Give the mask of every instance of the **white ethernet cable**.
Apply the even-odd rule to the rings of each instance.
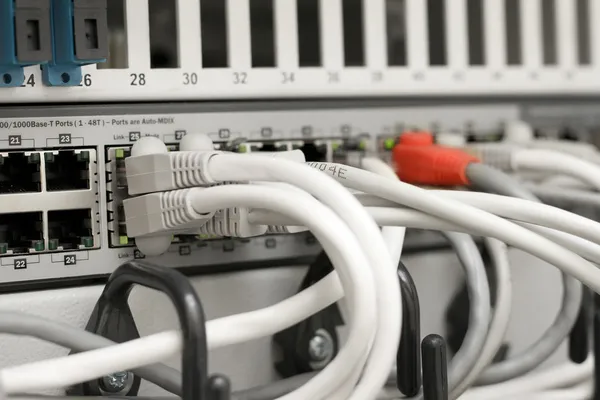
[[[396,209],[370,208],[369,210],[376,220],[382,225],[399,225],[414,228],[450,231],[465,230],[456,225],[418,211],[407,209]],[[504,335],[509,318],[510,308],[510,302],[504,297],[498,304],[499,308],[495,312],[487,343],[482,354],[486,357],[493,357],[498,346],[501,342]],[[512,386],[513,381],[492,386],[503,390],[507,390],[515,394],[540,390],[551,389],[560,383],[571,384],[573,379],[567,377],[572,376],[572,370],[569,366],[557,374],[566,373],[565,380],[548,379],[543,377],[537,378],[537,375],[533,375],[534,381],[524,380],[517,386]],[[495,268],[499,268],[499,274],[504,269],[503,277],[498,283],[506,282],[498,289],[507,288],[510,292],[510,281],[507,260],[503,249],[497,249],[501,253],[495,255]],[[278,216],[268,215],[260,209],[250,214],[250,220],[257,218],[259,223],[261,215],[272,221]],[[467,392],[464,398],[478,400],[481,398],[472,396],[472,392]],[[482,360],[482,364],[479,368],[485,367],[487,363]],[[579,370],[575,370],[576,377],[581,375]],[[497,296],[503,296],[502,291],[497,292]],[[490,396],[497,392],[489,390]],[[480,234],[479,231],[466,233]],[[286,220],[279,220],[283,224]]]
[[[453,199],[503,217],[544,226],[582,237],[595,243],[600,243],[600,223],[562,209],[548,205],[517,198],[486,193],[461,191],[437,190],[434,193],[444,197]]]
[[[485,238],[485,243],[490,253],[492,260],[492,266],[496,279],[496,296],[492,319],[490,323],[488,336],[486,338],[485,343],[478,359],[469,372],[459,384],[451,391],[451,398],[457,398],[478,379],[477,378],[493,360],[504,341],[510,320],[512,301],[512,287],[510,267],[507,251],[507,246],[503,243],[494,239]]]
[[[600,167],[596,164],[556,151],[542,150],[520,150],[514,152],[512,156],[512,164],[515,172],[522,170],[530,170],[564,175],[576,178],[588,184],[600,192]]]
[[[387,379],[388,374],[394,363],[401,323],[401,300],[399,284],[387,250],[377,226],[354,197],[339,185],[331,180],[303,165],[286,160],[251,155],[221,153],[213,151],[189,152],[167,152],[162,143],[157,139],[145,138],[136,143],[139,149],[152,141],[147,150],[132,152],[132,157],[126,158],[127,174],[130,194],[135,194],[230,182],[261,181],[273,181],[290,183],[307,191],[332,208],[348,225],[359,239],[369,258],[369,264],[373,270],[378,291],[377,333],[363,375],[351,399],[363,400],[374,398]],[[315,380],[323,379],[318,376]]]
[[[594,366],[594,359],[590,355],[587,360],[582,364],[567,363],[539,372],[535,372],[522,377],[516,378],[510,381],[484,387],[471,389],[458,399],[463,400],[499,400],[508,398],[512,399],[525,393],[532,394],[536,392],[575,385],[583,382],[590,378],[592,374]]]
[[[0,376],[3,382],[10,379],[10,384],[6,389],[8,393],[16,393],[47,388],[66,386],[105,375],[114,371],[133,368],[153,363],[173,354],[181,349],[181,341],[178,332],[167,332],[160,334],[118,345],[118,351],[115,347],[84,353],[79,353],[75,359],[68,357],[2,370]],[[270,201],[279,212],[289,211],[291,216],[314,229],[335,265],[343,264],[354,268],[362,277],[358,282],[360,292],[357,296],[357,307],[367,312],[366,322],[370,327],[357,328],[367,332],[375,325],[369,322],[369,313],[374,317],[374,290],[368,269],[364,268],[366,261],[355,238],[333,213],[317,203],[311,206],[312,213],[302,213],[303,205],[298,203],[298,196],[284,192],[279,195],[280,190],[261,188],[245,188],[253,190],[256,204],[262,201],[264,206],[268,206]],[[190,195],[205,205],[210,204],[212,195],[214,204],[221,204],[225,201],[232,205],[246,201],[240,198],[245,185],[235,185],[196,190],[197,198],[192,191]],[[244,340],[253,334],[257,337],[270,334],[266,326],[254,324],[227,324],[222,324],[222,332],[215,332],[214,321],[210,321],[207,326],[209,339],[240,330]],[[288,320],[290,326],[312,314],[315,310],[306,309],[304,304],[293,303],[288,300],[287,305],[297,305],[296,309],[280,309],[275,313],[277,306],[269,307],[271,312],[263,313],[281,326],[281,320]],[[46,380],[30,379],[46,370],[61,371],[59,378],[50,372]],[[342,294],[339,284],[331,286],[330,291],[336,292],[333,299],[340,298]],[[123,358],[115,356],[115,351],[120,355],[126,354],[127,363],[123,364]],[[327,297],[328,291],[321,290],[320,298]],[[288,314],[297,314],[301,313],[291,322]],[[355,318],[351,323],[361,325],[361,320]],[[348,348],[357,351],[361,357],[364,350]],[[368,343],[368,332],[362,339]],[[72,369],[78,369],[80,373],[70,373]],[[264,201],[265,192],[271,200]],[[144,357],[136,357],[136,353],[143,353]],[[36,375],[32,375],[27,371],[36,371]],[[233,323],[233,316],[227,319]],[[319,297],[313,301],[322,301]],[[306,399],[299,395],[297,399]],[[314,293],[319,291],[308,289]]]
[[[398,181],[393,181],[359,169],[343,165],[328,163],[308,163],[313,167],[332,176],[341,183],[350,188],[372,194],[393,202],[407,206],[441,218],[487,237],[494,237],[508,244],[518,247],[572,275],[596,291],[600,293],[600,271],[592,264],[570,251],[545,238],[511,222],[450,198],[442,198],[439,193],[432,193],[426,190]],[[343,168],[343,174],[331,173],[332,167]]]
[[[470,146],[467,151],[479,157],[485,163],[508,172],[524,173],[529,172],[541,173],[545,175],[554,174],[568,176],[582,181],[600,191],[600,167],[597,163],[598,158],[593,162],[556,150],[534,149],[526,149],[502,143],[485,143],[480,145]]]
[[[402,227],[382,227],[382,234],[390,253],[390,255],[395,265],[399,264],[401,256],[406,232],[406,229]],[[371,172],[395,180],[399,180],[393,169],[386,163],[380,159],[373,157],[366,157],[361,160],[361,167],[366,170]]]
[[[600,246],[596,244],[600,239],[600,226],[597,222],[559,208],[522,199],[487,193],[459,191],[442,190],[433,192],[442,196],[462,201],[467,204],[508,219],[513,220],[519,224],[543,236],[591,261],[600,262]],[[397,203],[374,196],[362,193],[355,194],[364,206],[371,207],[398,207]]]
[[[278,190],[264,186],[240,185],[229,185],[206,189],[196,189],[192,201],[198,211],[211,209],[216,206],[232,207],[232,203],[238,202],[239,198],[243,198],[246,204],[254,208],[263,207],[275,210],[283,199],[275,199],[272,193],[279,191],[286,194],[288,198],[302,198],[306,196],[299,196],[294,192]],[[333,377],[345,376],[340,371],[352,369],[364,362],[364,355],[368,353],[368,347],[370,343],[370,338],[364,334],[355,336],[351,330],[349,338],[336,358],[321,372],[320,376],[328,378],[323,380],[325,387],[329,386],[336,389],[343,381],[338,383]],[[313,394],[305,388],[311,385],[306,386],[283,398],[297,399],[314,398],[329,398],[330,393],[314,384],[313,386],[319,390]],[[351,302],[352,298],[348,296],[352,330],[360,330],[353,325],[361,323],[356,318],[356,302]],[[303,198],[306,203],[305,207],[297,208],[295,220],[299,220],[299,215],[306,214],[306,210],[314,211],[310,203],[319,203],[314,199]],[[257,199],[251,205],[248,201],[248,195],[241,190],[249,191],[253,190]],[[357,264],[363,265],[363,275],[371,272],[364,270],[364,265],[368,265],[365,259]],[[219,196],[212,195],[207,198],[206,193],[210,191],[214,192],[218,189]],[[361,340],[366,347],[361,351],[360,344]],[[346,292],[350,295],[357,296],[357,293]],[[324,221],[323,217],[316,216],[318,220]],[[267,201],[263,200],[266,195],[270,199]],[[334,376],[331,378],[327,377],[328,374]],[[360,247],[359,243],[353,244]],[[315,227],[309,227],[312,231]]]
[[[319,203],[309,196],[299,196],[294,192],[263,186],[233,185],[228,185],[210,188],[176,191],[185,193],[187,198],[186,203],[191,204],[197,212],[218,208],[238,206],[242,200],[244,205],[254,208],[263,207],[273,209],[281,209],[284,202],[287,209],[287,214],[292,215],[296,214],[296,219],[300,220],[298,216],[308,214],[314,219],[313,210]],[[344,353],[354,354],[359,358],[368,353],[368,348],[364,348],[364,353],[360,353],[361,348],[359,344],[361,339],[367,347],[369,343],[369,336],[364,333],[352,335],[352,331],[347,344],[342,350],[337,358],[330,364],[331,369],[326,369],[323,374],[333,374],[343,382],[344,376],[342,370],[354,367],[360,363],[358,359],[348,360]],[[164,201],[148,201],[149,197],[170,196],[169,192],[129,199],[125,205],[127,215],[130,208],[141,214],[154,215],[161,221],[162,219],[157,209],[144,208],[146,204],[164,204]],[[335,379],[320,380],[325,383],[320,386],[313,384],[317,394],[308,394],[311,396],[324,395],[328,394],[324,387],[328,385],[335,387],[336,383]],[[371,273],[370,269],[363,267],[369,264],[364,260],[358,264],[362,265],[363,275]],[[321,211],[321,216],[315,220],[328,225],[328,220]],[[357,305],[351,301],[350,311],[354,314]],[[339,265],[337,261],[340,256],[333,253],[332,261]],[[248,193],[254,193],[255,198],[248,197]],[[259,325],[253,328],[263,330]],[[355,320],[357,316],[352,316],[351,321]],[[298,398],[303,398],[301,394],[297,394]],[[311,213],[306,213],[305,210],[311,210]],[[355,245],[362,249],[359,243]],[[349,297],[354,292],[348,292]],[[301,388],[299,393],[306,389]],[[373,329],[374,324],[369,328]],[[313,224],[317,223],[313,219]],[[342,256],[347,257],[347,253]]]
[[[448,223],[435,218],[413,210],[401,210],[395,210],[407,217],[402,220],[395,218],[393,222],[406,226],[427,229],[453,230],[454,225]],[[178,332],[167,332],[163,334],[171,337],[158,337],[156,334],[151,337],[146,337],[147,343],[140,352],[147,353],[147,348],[162,349],[169,340],[175,340],[177,343],[171,343],[172,347],[168,353],[169,357],[181,348],[181,344]],[[522,388],[520,386],[516,392],[520,393],[555,387],[554,385],[561,381],[554,379],[542,379],[542,382],[535,386],[531,381],[526,381],[527,385]],[[215,326],[210,324],[216,321],[209,321],[207,328],[209,332],[209,343],[214,339],[218,338],[221,332],[217,333],[213,328]],[[234,324],[222,324],[219,329],[225,333],[229,330],[245,329],[241,326],[231,326]],[[278,312],[270,312],[265,315],[271,316],[276,315],[280,318],[286,318],[287,314],[282,314]],[[159,358],[154,357],[149,360],[145,360],[149,363],[159,362]],[[306,308],[302,305],[298,307],[298,311],[306,313]],[[114,370],[122,370],[122,363],[117,366],[114,366]],[[123,346],[133,345],[135,341],[118,345]],[[231,323],[236,316],[226,317]],[[562,370],[558,375],[561,379],[565,377]],[[138,357],[136,352],[126,354],[131,354],[132,358]],[[89,365],[94,365],[95,356],[93,357]],[[341,293],[341,289],[338,285],[337,290]],[[305,316],[300,316],[298,320],[305,318]],[[512,382],[500,384],[503,385],[511,384]],[[298,296],[302,295],[305,291],[302,291]],[[249,340],[245,337],[240,340]],[[570,384],[571,380],[564,384]],[[567,370],[567,374],[571,370]],[[87,376],[84,380],[88,380]],[[234,340],[229,343],[234,343]],[[89,354],[87,353],[79,353],[82,354]],[[484,390],[482,389],[474,389],[477,390]],[[118,350],[120,352],[125,350]],[[470,396],[472,394],[466,393]],[[134,368],[135,366],[130,367]]]
[[[479,213],[458,203],[446,202],[409,185],[399,188],[400,184],[391,180],[377,181],[376,177],[363,171],[365,179],[359,185],[348,177],[349,172],[355,179],[355,170],[347,166],[319,163],[313,163],[313,165],[335,176],[335,178],[359,190],[371,191],[381,196],[381,191],[393,201],[406,202],[409,206],[435,214],[459,224],[469,226],[473,229],[482,229],[492,236],[491,232],[501,230],[499,238],[517,246],[523,247],[534,254],[568,271],[577,273],[580,279],[590,271],[593,267],[575,255],[534,234],[525,230],[518,230],[517,227],[500,219],[494,219],[485,213]],[[206,163],[202,173],[209,177],[211,176],[211,164],[219,159],[223,161],[227,158],[233,158],[229,155],[213,155]],[[587,282],[596,280],[590,284],[597,289],[599,280],[595,277],[587,276]],[[254,176],[247,179],[259,179]],[[406,193],[402,193],[400,188]]]
[[[406,231],[406,227],[399,227],[393,226],[391,227],[382,227],[381,232],[389,252],[394,267],[396,270],[400,262],[405,238]],[[394,180],[399,180],[395,172],[389,165],[378,158],[372,157],[366,157],[361,159],[361,167],[366,170],[371,172]],[[359,369],[356,373],[360,373]]]
[[[523,121],[510,121],[505,127],[503,140],[498,143],[487,143],[487,145],[512,145],[516,148],[526,148],[531,149],[556,151],[589,161],[594,162],[600,161],[600,154],[595,146],[589,143],[566,140],[547,138],[535,138],[534,132],[531,125]],[[469,146],[477,146],[477,144],[473,144]]]
[[[155,363],[174,355],[173,350],[181,347],[181,336],[172,332],[164,332],[128,342],[90,351],[52,359],[40,361],[0,370],[0,385],[7,395],[27,393],[41,390],[67,387],[71,385],[96,379],[116,371],[128,370]],[[159,346],[153,347],[158,342]]]

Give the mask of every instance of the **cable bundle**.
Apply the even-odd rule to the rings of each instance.
[[[204,135],[188,135],[182,144],[182,152],[168,152],[160,140],[145,137],[135,144],[132,156],[126,160],[128,179],[134,197],[124,201],[128,230],[145,254],[159,254],[166,250],[174,233],[248,236],[308,229],[318,238],[336,270],[297,295],[265,309],[209,321],[206,326],[208,346],[213,349],[273,334],[289,327],[340,300],[351,330],[345,343],[336,358],[318,374],[294,382],[294,390],[277,398],[288,400],[368,400],[378,398],[394,366],[402,329],[402,301],[397,273],[405,227],[464,233],[446,233],[461,260],[471,284],[472,322],[463,346],[448,366],[448,391],[450,399],[483,399],[533,397],[532,393],[542,391],[545,400],[568,394],[544,391],[583,382],[591,373],[590,360],[580,366],[569,365],[560,370],[514,379],[542,363],[569,333],[575,323],[581,300],[581,283],[600,293],[600,272],[592,262],[600,262],[600,223],[537,202],[527,189],[497,171],[481,168],[480,159],[456,150],[436,149],[431,141],[404,141],[394,150],[399,176],[408,181],[413,177],[421,184],[440,184],[485,186],[496,181],[488,190],[525,199],[483,193],[426,190],[401,181],[387,165],[375,159],[363,159],[364,170],[335,163],[303,163],[280,156],[275,157],[214,152]],[[511,288],[506,245],[517,247],[561,269],[565,275],[564,307],[548,334],[523,354],[488,368],[504,337],[510,313]],[[174,330],[101,349],[0,371],[0,381],[8,395],[32,390],[21,377],[62,371],[76,368],[87,371],[72,380],[61,378],[60,385],[47,378],[34,389],[74,384],[119,370],[142,368],[140,374],[155,380],[157,366],[146,367],[182,350],[181,334]],[[493,260],[493,270],[499,283],[494,310],[490,308],[489,289],[479,250],[469,235],[483,236]],[[445,391],[424,390],[425,400],[441,398]],[[74,348],[89,350],[109,344],[97,342]],[[585,398],[591,390],[584,385],[573,392]],[[498,385],[466,391],[475,382]],[[177,383],[163,381],[161,386],[176,392]],[[588,184],[594,183],[589,171],[579,177]],[[408,164],[421,166],[417,172],[403,167]],[[260,182],[276,182],[294,186],[265,185]],[[127,363],[113,355],[128,354]],[[150,354],[141,350],[150,347],[156,349]],[[435,171],[423,171],[431,164]],[[536,163],[541,169],[548,163]],[[570,176],[578,176],[571,167]]]

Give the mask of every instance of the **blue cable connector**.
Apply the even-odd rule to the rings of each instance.
[[[77,86],[81,83],[82,77],[81,67],[85,65],[104,62],[108,55],[107,0],[51,0],[52,30],[53,56],[52,60],[42,67],[44,85],[53,86]]]
[[[51,41],[50,0],[0,0],[0,87],[17,87],[22,85],[24,81],[24,74],[23,67],[33,65],[47,63],[52,57]]]

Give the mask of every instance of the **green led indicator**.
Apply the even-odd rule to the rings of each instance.
[[[124,149],[120,148],[119,148],[115,150],[115,158],[120,159],[121,159],[125,158],[125,153]]]
[[[365,150],[367,147],[367,142],[365,141],[361,141],[358,145],[358,149],[361,150]]]
[[[40,158],[39,153],[32,153],[34,154],[29,155],[28,159],[28,163],[31,164],[37,164],[40,162]]]
[[[83,151],[77,154],[77,160],[81,162],[85,162],[89,161],[90,156],[88,151]]]
[[[6,254],[8,251],[8,244],[6,243],[0,243],[0,254]]]
[[[59,246],[59,240],[57,239],[49,239],[48,245],[48,249],[51,250],[57,250]]]
[[[81,239],[81,243],[84,247],[89,248],[93,247],[94,245],[94,241],[92,237],[82,237]]]
[[[387,150],[392,150],[396,144],[395,139],[391,138],[386,138],[384,142],[384,148]]]
[[[127,245],[129,243],[129,239],[128,236],[120,236],[119,239],[119,244],[122,245]]]
[[[247,146],[243,144],[242,144],[238,146],[238,152],[241,153],[246,153],[248,150]]]
[[[32,248],[36,251],[41,252],[39,251],[44,251],[45,247],[43,240],[34,240],[36,241],[32,241]]]

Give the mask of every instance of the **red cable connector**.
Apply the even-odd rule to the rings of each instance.
[[[480,162],[479,158],[458,149],[439,146],[434,144],[433,135],[426,132],[412,132],[402,134],[398,143],[393,150],[393,158],[397,174],[402,182],[425,185],[446,186],[455,186],[466,185],[470,183],[465,173],[466,167],[471,163],[476,163]]]

